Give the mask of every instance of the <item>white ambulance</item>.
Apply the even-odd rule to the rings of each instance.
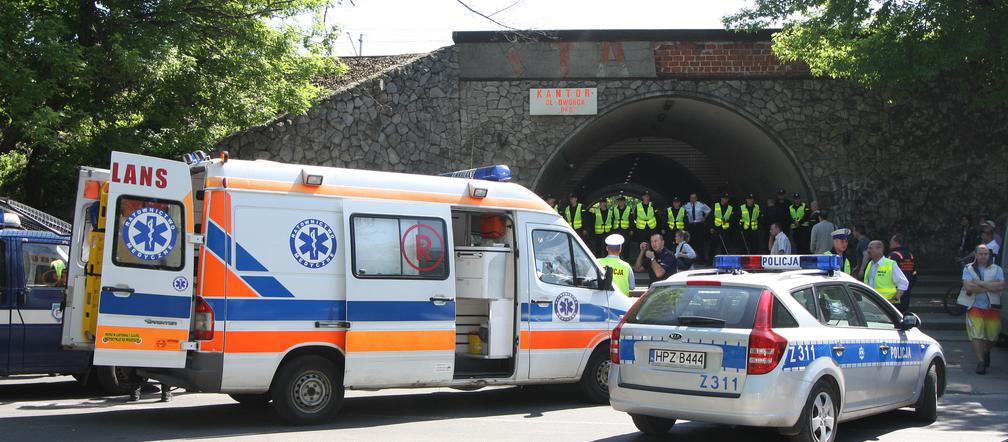
[[[223,392],[243,403],[272,403],[278,414],[293,425],[331,420],[342,404],[345,389],[446,386],[467,389],[481,386],[580,382],[590,399],[606,403],[610,332],[633,301],[612,288],[611,273],[599,267],[586,246],[559,215],[530,190],[507,181],[511,173],[504,165],[474,169],[450,178],[229,159],[225,153],[212,159],[202,152],[188,155],[182,162],[113,151],[109,170],[81,167],[63,334],[65,347],[94,350],[94,364],[137,367],[141,375],[192,391]]]

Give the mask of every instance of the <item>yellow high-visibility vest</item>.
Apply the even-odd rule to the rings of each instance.
[[[575,229],[580,229],[582,226],[582,220],[581,216],[582,210],[582,204],[578,203],[575,209],[575,212],[572,216],[571,211],[571,206],[568,205],[564,210],[565,214],[565,218],[568,223]]]
[[[614,256],[608,256],[604,258],[598,259],[598,263],[603,266],[607,266],[613,268],[613,283],[624,295],[628,295],[630,291],[630,286],[629,281],[634,275],[632,268],[628,263]]]
[[[714,226],[717,228],[721,228],[725,230],[729,229],[730,225],[730,221],[732,214],[732,206],[728,203],[727,208],[722,214],[721,206],[720,202],[716,202],[714,209]]]
[[[654,212],[653,203],[649,202],[646,208],[644,206],[641,202],[638,202],[637,207],[635,224],[637,229],[642,230],[646,227],[650,229],[653,229],[657,227],[657,221]]]
[[[869,274],[871,270],[871,264],[868,264],[863,277],[863,282],[871,286],[887,300],[892,300],[895,296],[898,290],[892,277],[893,267],[896,266],[896,262],[888,258],[882,258],[877,268],[873,283],[869,283]]]
[[[800,224],[802,226],[808,226],[809,222],[807,219],[801,222],[805,217],[805,212],[807,211],[807,207],[805,203],[803,203],[796,208],[793,204],[789,206],[789,210],[792,223],[792,227],[796,227]]]
[[[743,230],[758,230],[758,221],[760,214],[760,208],[758,204],[754,204],[751,214],[746,204],[740,205],[741,221],[741,226]]]
[[[599,207],[591,209],[595,219],[594,230],[594,234],[602,234],[611,231],[613,222],[613,213],[612,209],[605,209],[605,218],[604,218]]]
[[[685,210],[684,206],[680,206],[677,213],[673,217],[673,208],[671,207],[667,208],[668,219],[667,222],[668,228],[674,230],[676,229],[681,230],[685,228]]]
[[[620,208],[617,206],[612,209],[615,213],[612,223],[612,229],[629,229],[630,225],[630,216],[631,208],[628,206],[624,208],[622,215],[620,212]]]
[[[845,257],[843,257],[843,271],[844,273],[851,274],[851,268],[850,261]],[[824,252],[824,255],[832,256],[833,254],[831,249],[830,251],[828,251]]]

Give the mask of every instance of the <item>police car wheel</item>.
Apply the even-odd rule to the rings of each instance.
[[[331,361],[320,356],[311,355],[300,357],[284,365],[279,371],[271,389],[271,395],[274,407],[278,415],[286,422],[293,425],[309,425],[322,423],[332,420],[338,412],[344,399],[344,390],[342,374]]]
[[[838,411],[839,411],[837,396],[832,387],[826,382],[819,381],[813,388],[806,402],[798,422],[799,432],[791,437],[792,442],[833,442],[836,436]]]
[[[666,434],[674,425],[677,419],[671,419],[649,416],[633,414],[630,414],[631,419],[638,430],[647,435],[658,436]]]
[[[259,393],[257,394],[228,394],[232,399],[244,406],[255,407],[259,407],[267,405],[272,399],[270,393]]]
[[[601,351],[609,349],[607,344],[593,352],[585,368],[580,381],[581,387],[588,400],[594,403],[608,403],[609,399],[608,388],[608,379],[611,362],[606,351]]]
[[[915,405],[915,410],[914,415],[917,420],[928,423],[932,423],[936,421],[937,417],[937,371],[935,365],[932,363],[927,371],[919,398]]]

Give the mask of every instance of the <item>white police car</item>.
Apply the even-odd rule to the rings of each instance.
[[[609,379],[610,400],[614,409],[629,413],[638,429],[647,434],[665,434],[678,419],[737,425],[775,427],[795,440],[826,442],[835,439],[838,423],[903,407],[914,407],[917,418],[931,423],[936,419],[936,404],[944,389],[945,360],[940,344],[917,328],[921,320],[914,314],[904,316],[868,286],[839,271],[840,262],[837,256],[717,256],[714,269],[681,273],[654,285],[626,314],[611,336],[612,366]],[[751,270],[792,270],[772,273]]]

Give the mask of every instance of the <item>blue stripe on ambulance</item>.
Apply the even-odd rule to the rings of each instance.
[[[349,318],[346,301],[336,300],[261,299],[238,298],[234,299],[206,298],[216,312],[226,311],[228,320],[251,321],[257,320],[268,321],[342,320],[359,321],[449,321],[454,319],[454,310],[447,305],[437,306],[427,301],[350,301]]]
[[[580,322],[604,322],[608,320],[614,321],[618,321],[625,311],[618,309],[603,306],[594,304],[580,304],[579,307]],[[522,321],[529,322],[550,322],[554,321],[553,308],[551,304],[543,305],[532,303],[522,303]]]
[[[191,298],[186,296],[176,296],[145,293],[133,293],[127,297],[116,296],[112,292],[104,291],[100,295],[99,312],[107,314],[138,315],[178,318],[189,318],[192,305]]]
[[[235,264],[236,269],[240,271],[268,271],[266,267],[257,260],[243,247],[239,244],[236,243]]]
[[[284,298],[292,298],[295,296],[288,289],[273,276],[261,276],[241,275],[240,277],[261,296],[265,297]]]
[[[231,251],[231,237],[213,222],[211,221],[206,223],[207,229],[205,243],[207,247],[214,254],[227,264],[230,265],[230,261],[228,251]]]

